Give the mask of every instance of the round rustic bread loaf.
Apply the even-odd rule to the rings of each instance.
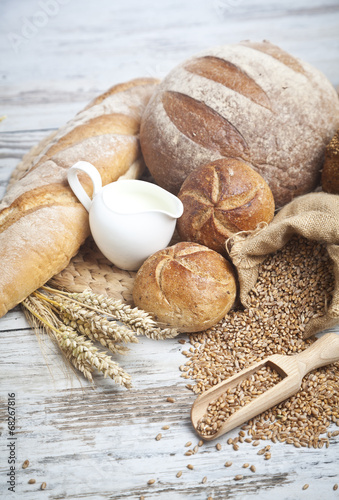
[[[262,222],[270,223],[274,215],[274,200],[271,190],[263,178],[244,162],[234,159],[220,159],[198,168],[191,172],[184,182],[179,192],[178,196],[184,207],[183,215],[177,220],[177,229],[181,240],[197,242],[225,255],[226,255],[225,241],[232,235],[241,231],[253,230]]]
[[[146,164],[158,184],[176,194],[189,173],[196,168],[221,157],[242,159],[263,176],[272,190],[277,208],[299,195],[312,191],[319,183],[325,148],[339,126],[339,100],[334,88],[324,75],[309,64],[293,57],[269,42],[255,42],[245,41],[238,44],[219,47],[208,50],[188,60],[171,71],[159,85],[146,108],[141,125],[141,147]]]
[[[339,130],[338,130],[326,148],[325,153],[325,159],[322,174],[322,187],[323,191],[333,194],[339,194]]]
[[[181,242],[156,253],[146,260],[137,273],[133,289],[133,297],[135,305],[152,314],[156,320],[177,328],[181,331],[190,332],[202,331],[214,325],[224,317],[231,308],[235,300],[236,294],[236,283],[232,265],[226,259],[216,252],[204,246],[195,243]]]

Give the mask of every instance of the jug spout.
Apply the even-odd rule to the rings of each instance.
[[[171,196],[171,204],[172,206],[167,210],[157,210],[160,212],[165,214],[174,219],[180,218],[183,213],[183,205],[180,199],[170,193],[166,193]]]

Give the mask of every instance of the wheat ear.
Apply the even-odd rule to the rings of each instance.
[[[37,335],[40,328],[42,328],[52,339],[56,341],[59,348],[74,368],[81,372],[90,382],[93,382],[92,371],[93,373],[93,368],[88,361],[76,358],[73,354],[72,350],[68,348],[65,349],[59,341],[61,333],[58,329],[58,321],[53,312],[34,296],[28,296],[22,303],[24,314]]]
[[[87,339],[82,335],[78,335],[78,333],[70,327],[64,324],[54,315],[54,324],[46,319],[40,314],[41,310],[41,304],[37,306],[37,301],[33,299],[39,299],[39,294],[36,294],[23,301],[23,307],[40,322],[48,333],[54,337],[62,351],[70,362],[79,370],[91,381],[93,381],[91,374],[92,369],[95,368],[104,374],[104,378],[108,376],[114,380],[117,384],[122,385],[127,388],[131,388],[131,378],[111,357],[100,351],[92,344],[91,340]],[[54,312],[50,311],[48,316],[51,318]]]
[[[85,305],[92,310],[113,318],[125,324],[138,335],[142,335],[157,340],[176,337],[180,332],[175,328],[161,328],[154,320],[150,314],[136,307],[133,308],[123,303],[122,301],[113,299],[103,295],[98,295],[88,290],[80,293],[72,293],[57,291],[48,287],[43,287],[44,289],[52,291],[81,303]]]

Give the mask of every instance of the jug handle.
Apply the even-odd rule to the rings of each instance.
[[[101,190],[102,186],[102,180],[99,171],[91,163],[84,161],[79,161],[70,168],[67,173],[68,182],[72,190],[76,196],[88,212],[91,206],[92,201],[85,191],[78,178],[78,172],[81,171],[86,173],[91,178],[93,185],[93,194],[92,198]]]

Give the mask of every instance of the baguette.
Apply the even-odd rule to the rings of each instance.
[[[85,160],[94,164],[101,174],[103,185],[116,180],[122,176],[135,178],[139,176],[143,165],[139,143],[139,129],[141,116],[147,103],[157,84],[155,79],[137,79],[113,87],[90,103],[87,107],[54,134],[36,157],[30,159],[29,167],[16,182],[12,183],[0,205],[0,255],[2,266],[0,277],[0,317],[59,272],[66,267],[90,233],[87,212],[71,191],[67,181],[67,171],[76,161]],[[79,177],[88,195],[92,196],[92,185],[90,179],[85,175]]]

